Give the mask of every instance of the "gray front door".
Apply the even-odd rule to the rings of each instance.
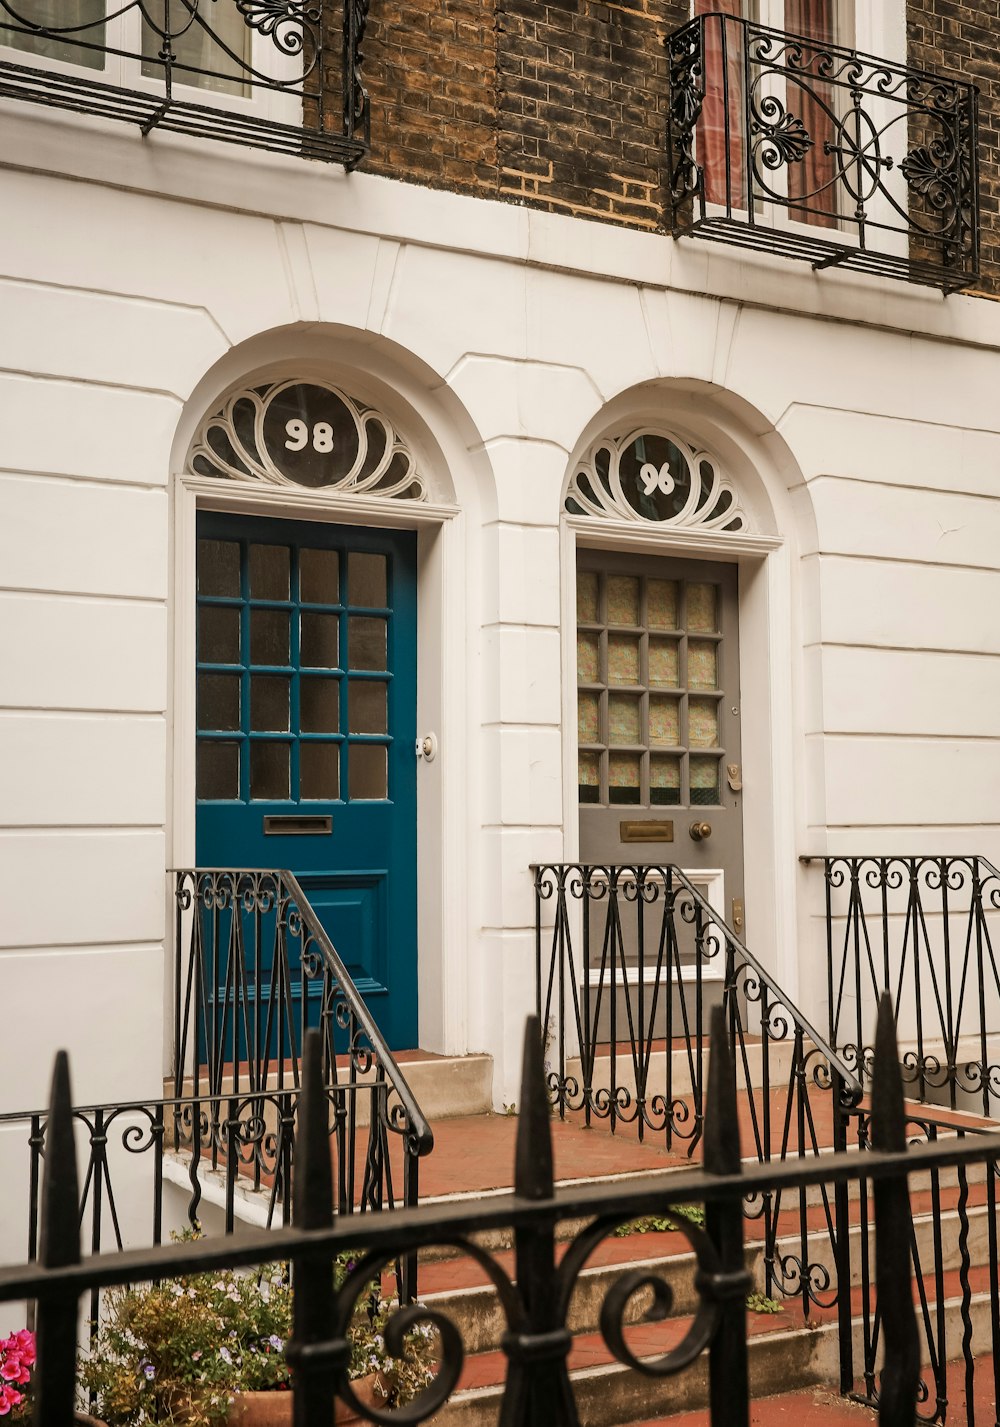
[[[704,886],[706,894],[726,920],[732,920],[733,901],[743,899],[742,801],[739,708],[738,574],[736,565],[582,550],[578,553],[577,618],[580,856],[582,863],[676,864]]]

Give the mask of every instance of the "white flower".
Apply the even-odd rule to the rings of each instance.
[[[219,1350],[219,1357],[226,1363],[231,1364],[233,1360],[230,1351],[223,1345]]]

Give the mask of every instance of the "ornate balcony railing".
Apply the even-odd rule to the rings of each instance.
[[[362,48],[370,0],[169,0],[75,0],[62,6],[39,5],[37,0],[0,0],[0,96],[132,123],[146,136],[155,128],[355,167],[369,147],[369,105],[362,79]]]
[[[921,857],[837,856],[824,858],[829,1020],[829,1040],[862,1080],[870,1073],[872,1049],[864,1034],[883,992],[890,993],[903,1053],[903,1079],[910,1097],[1000,1119],[1000,871],[979,855]]]
[[[747,1152],[763,1164],[780,1159],[809,1159],[845,1145],[846,1111],[861,1097],[861,1084],[850,1065],[838,1056],[680,869],[674,866],[555,864],[534,866],[537,1010],[549,1039],[547,1088],[558,1115],[631,1132],[692,1156],[705,1131],[708,1027],[712,1006],[722,1006],[749,1130]],[[814,1223],[803,1202],[782,1200],[780,1193],[747,1200],[746,1215],[761,1222],[767,1293],[800,1301],[804,1317],[837,1303],[837,1259],[847,1226],[847,1205],[820,1192],[821,1207]]]
[[[333,1421],[337,1398],[368,1422],[416,1424],[432,1420],[459,1385],[466,1347],[461,1328],[445,1307],[412,1305],[395,1314],[384,1335],[393,1352],[404,1351],[404,1333],[419,1324],[437,1333],[437,1376],[424,1392],[397,1414],[358,1402],[348,1379],[351,1316],[374,1276],[385,1263],[438,1246],[458,1249],[476,1261],[495,1288],[505,1327],[501,1346],[508,1363],[499,1422],[524,1427],[576,1427],[590,1418],[569,1369],[572,1293],[593,1254],[624,1223],[677,1206],[705,1204],[704,1229],[684,1218],[676,1225],[693,1250],[696,1311],[681,1334],[669,1320],[674,1291],[658,1265],[624,1266],[602,1299],[599,1316],[601,1337],[617,1361],[642,1373],[647,1402],[669,1413],[670,1384],[705,1352],[712,1427],[746,1427],[750,1401],[746,1295],[753,1282],[745,1264],[743,1198],[806,1195],[819,1184],[837,1183],[845,1194],[872,1186],[881,1355],[880,1422],[899,1427],[915,1422],[921,1360],[911,1281],[909,1175],[953,1169],[965,1177],[1000,1154],[998,1137],[970,1137],[908,1147],[890,1009],[880,1011],[870,1152],[743,1166],[734,1071],[722,1012],[714,1015],[703,1167],[616,1183],[554,1187],[552,1145],[538,1021],[527,1023],[513,1194],[427,1205],[409,1212],[344,1222],[334,1216],[319,1047],[310,1036],[296,1157],[303,1170],[297,1184],[295,1227],[266,1237],[211,1238],[129,1253],[81,1256],[76,1217],[78,1193],[67,1060],[60,1056],[54,1078],[44,1192],[41,1263],[0,1268],[0,1304],[26,1298],[38,1301],[37,1427],[62,1427],[72,1419],[76,1389],[78,1299],[107,1287],[288,1258],[292,1266],[294,1333],[284,1351],[293,1370],[294,1421],[320,1424]],[[640,1359],[628,1327],[641,1315],[647,1331],[660,1324],[662,1350]],[[516,1269],[487,1246],[498,1233],[513,1231]],[[336,1291],[329,1263],[348,1247],[357,1259]],[[556,1242],[568,1229],[573,1237],[559,1257]]]
[[[978,276],[977,91],[974,85],[711,12],[669,35],[668,198],[673,235],[694,235],[810,261],[814,268],[838,266],[955,290],[970,286]]]

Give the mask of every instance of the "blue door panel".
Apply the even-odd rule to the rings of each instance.
[[[197,862],[202,867],[288,868],[295,874],[392,1049],[417,1045],[416,848],[416,544],[415,534],[204,513],[198,519],[198,745]],[[273,968],[261,963],[248,971],[267,995]],[[306,817],[321,832],[292,830],[281,819]],[[302,989],[294,976],[286,994],[296,1003]],[[232,971],[228,964],[218,967],[220,982]]]
[[[385,1005],[370,998],[388,996],[393,974],[388,966],[387,907],[388,871],[382,870],[366,874],[345,874],[304,876],[299,879],[305,893],[325,926],[336,926],[338,930],[337,950],[356,985],[372,1006]]]

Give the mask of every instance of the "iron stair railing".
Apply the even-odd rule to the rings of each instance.
[[[302,1099],[302,1053],[311,1024],[316,1028],[337,1214],[353,1220],[368,1212],[415,1207],[419,1200],[419,1162],[433,1150],[433,1132],[362,996],[293,874],[283,871],[185,869],[175,872],[174,1031],[168,1095],[158,1098],[73,1107],[74,1131],[85,1157],[76,1221],[93,1253],[148,1241],[157,1246],[180,1221],[197,1228],[212,1209],[228,1235],[241,1220],[275,1231],[291,1224],[295,1175],[294,1143]],[[21,1137],[23,1159],[12,1172],[23,1173],[27,1191],[26,1254],[32,1260],[40,1254],[41,1184],[50,1130],[47,1112],[0,1115],[0,1127],[10,1145]],[[412,1256],[396,1264],[397,1290],[404,1303],[417,1296],[417,1260]],[[89,1308],[95,1332],[101,1313],[96,1291]]]
[[[536,1007],[550,1048],[547,1075],[550,1097],[560,1117],[577,1116],[587,1125],[630,1126],[641,1139],[656,1135],[666,1148],[692,1153],[704,1134],[708,1020],[713,1003],[724,1010],[732,1057],[741,1077],[746,1151],[761,1163],[814,1156],[846,1145],[846,1112],[861,1098],[862,1085],[854,1070],[820,1034],[681,870],[672,865],[573,864],[533,865],[536,919]],[[849,1321],[850,1301],[838,1292],[837,1260],[847,1244],[847,1200],[832,1198],[820,1190],[824,1248],[818,1253],[810,1212],[803,1196],[791,1208],[780,1194],[747,1199],[746,1214],[763,1219],[767,1293],[799,1299],[804,1315],[838,1306]],[[785,1227],[790,1212],[797,1226],[791,1236]]]
[[[623,1223],[679,1205],[705,1204],[704,1230],[685,1219],[677,1225],[695,1252],[697,1311],[680,1342],[665,1324],[664,1352],[639,1361],[626,1337],[637,1293],[653,1296],[646,1323],[667,1318],[672,1295],[668,1282],[649,1269],[624,1268],[602,1300],[600,1322],[603,1339],[616,1360],[642,1372],[649,1409],[667,1413],[685,1389],[671,1383],[706,1352],[711,1427],[746,1427],[750,1409],[742,1200],[803,1192],[831,1180],[845,1189],[871,1181],[877,1230],[875,1275],[883,1311],[880,1421],[887,1427],[909,1427],[917,1412],[920,1360],[910,1276],[908,1175],[955,1166],[960,1174],[1000,1154],[1000,1138],[908,1146],[891,1010],[880,1012],[873,1108],[873,1152],[746,1166],[741,1159],[734,1069],[723,1011],[716,1010],[712,1036],[711,1099],[706,1107],[704,1168],[621,1183],[554,1187],[547,1097],[542,1068],[540,1022],[528,1021],[513,1195],[432,1205],[390,1216],[368,1216],[347,1222],[334,1215],[319,1038],[310,1033],[297,1158],[304,1167],[295,1227],[260,1239],[209,1239],[123,1254],[82,1257],[74,1214],[78,1193],[68,1065],[64,1054],[57,1060],[50,1114],[50,1150],[46,1165],[42,1261],[0,1269],[0,1304],[27,1298],[39,1300],[37,1427],[61,1427],[72,1418],[76,1392],[78,1299],[107,1287],[288,1258],[292,1266],[295,1332],[285,1351],[293,1370],[295,1422],[330,1423],[340,1398],[370,1423],[393,1416],[357,1400],[348,1380],[350,1318],[381,1265],[432,1246],[459,1247],[481,1266],[496,1288],[505,1323],[506,1381],[498,1420],[507,1427],[576,1427],[587,1418],[567,1362],[573,1340],[567,1317],[575,1284],[592,1253]],[[464,1355],[463,1335],[445,1311],[414,1305],[399,1312],[385,1334],[388,1342],[402,1343],[405,1332],[421,1325],[439,1333],[438,1372],[431,1386],[398,1417],[412,1425],[432,1419],[459,1385]],[[482,1244],[484,1233],[513,1232],[517,1273]],[[348,1247],[356,1257],[345,1282],[335,1292],[329,1262]],[[579,1220],[565,1254],[557,1260],[556,1242],[560,1226]]]
[[[1000,871],[983,856],[969,855],[858,856],[840,855],[823,858],[830,1042],[862,1081],[869,1077],[873,1049],[864,1032],[883,992],[890,996],[901,1046],[904,1083],[911,1098],[975,1111],[989,1118],[1000,1118],[1000,949],[994,942],[1000,930]]]

